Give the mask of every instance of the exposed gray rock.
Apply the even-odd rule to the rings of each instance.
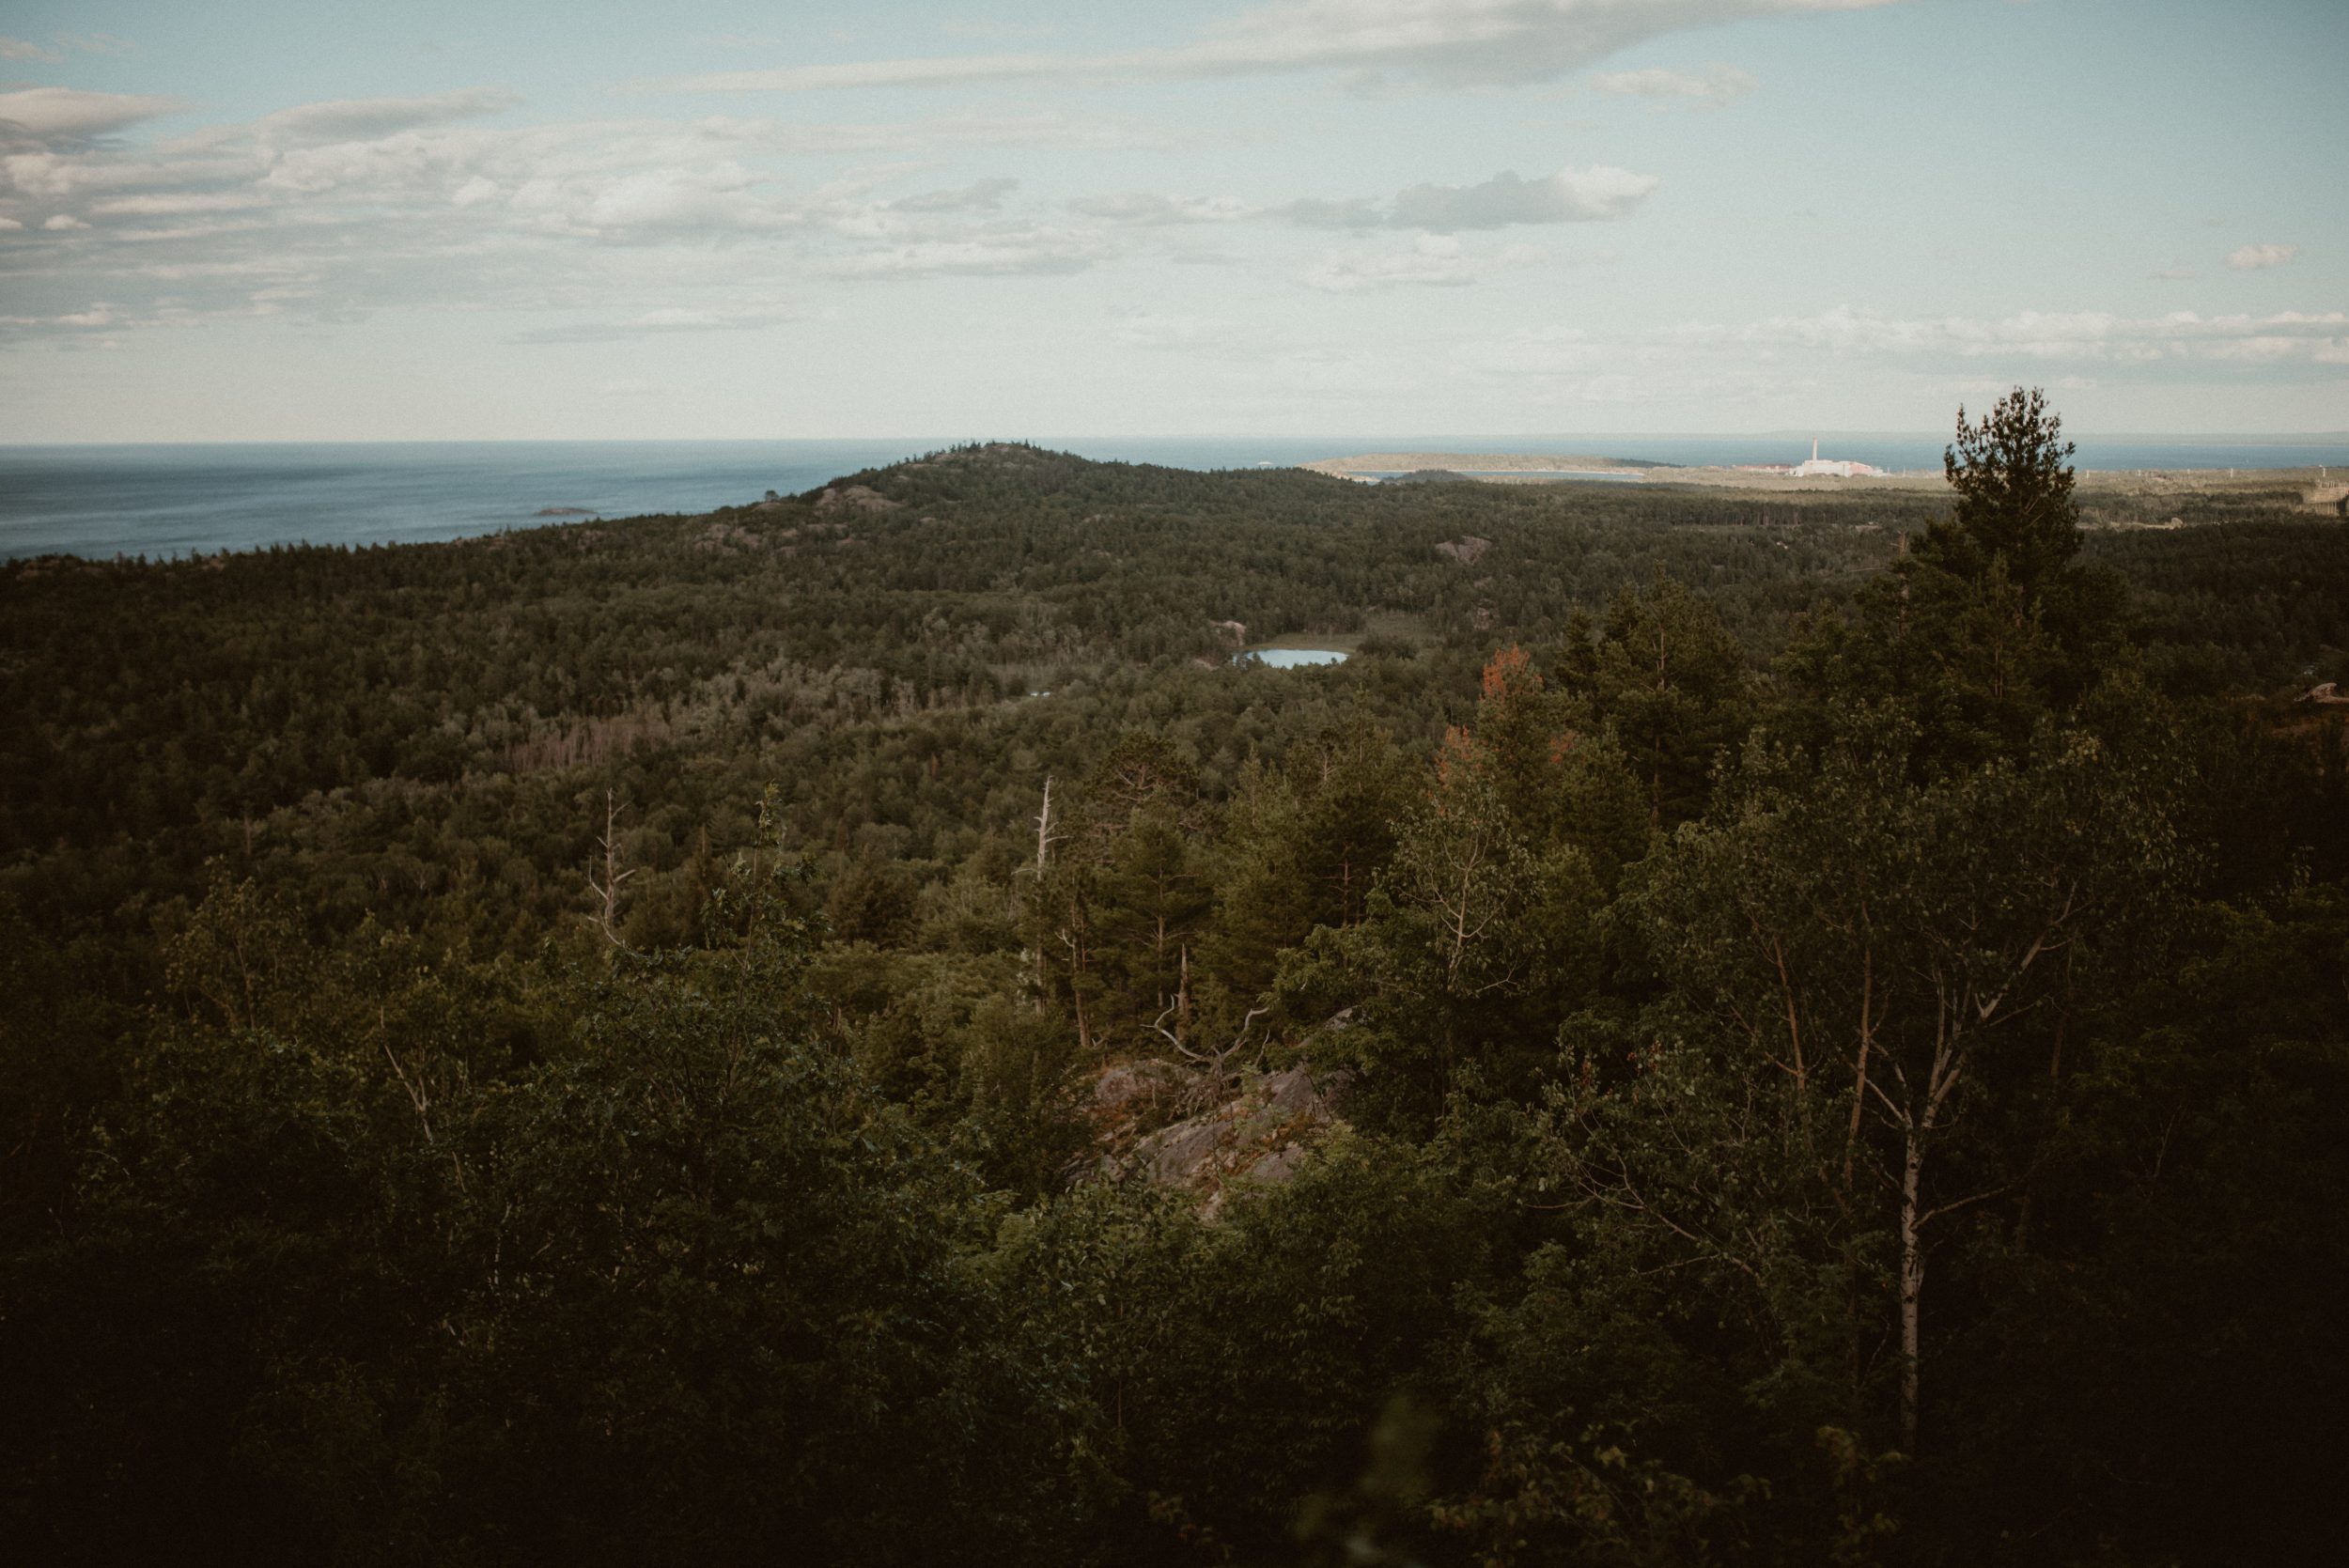
[[[1114,1065],[1103,1070],[1095,1081],[1091,1100],[1097,1111],[1123,1110],[1138,1100],[1150,1100],[1176,1092],[1184,1075],[1171,1063],[1151,1059],[1137,1063]]]
[[[865,512],[883,512],[895,509],[904,505],[864,486],[850,485],[823,490],[815,501],[815,509],[820,512],[830,511],[844,507]]]
[[[1209,1214],[1220,1208],[1226,1188],[1237,1182],[1276,1183],[1291,1179],[1315,1143],[1342,1124],[1338,1110],[1352,1076],[1341,1069],[1318,1074],[1301,1063],[1275,1073],[1251,1077],[1230,1099],[1201,1114],[1173,1124],[1137,1141],[1127,1155],[1105,1155],[1096,1173],[1112,1179],[1135,1171],[1156,1185],[1187,1189],[1206,1199]]]

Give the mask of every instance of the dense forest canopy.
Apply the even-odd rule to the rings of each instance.
[[[1205,474],[975,445],[711,514],[540,528],[453,544],[0,567],[0,1528],[41,1560],[1488,1563],[2218,1563],[2305,1558],[2330,1539],[2349,1380],[2334,1283],[2349,1264],[2349,867],[2342,714],[2309,689],[2349,676],[2349,550],[2287,489],[2076,487],[2053,413],[2023,392],[1958,428],[1946,490],[1728,491],[1677,485],[1361,485],[1297,471]],[[1302,637],[1352,650],[1343,665],[1274,671],[1233,654]]]

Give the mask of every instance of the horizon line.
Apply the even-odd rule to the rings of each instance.
[[[937,450],[957,445],[1004,443],[1041,445],[1062,442],[1378,442],[1392,445],[1408,442],[1556,442],[1562,440],[1905,440],[1949,441],[1949,431],[1790,427],[1765,430],[1549,431],[1491,434],[1363,433],[1327,436],[1312,432],[1216,431],[1148,434],[1057,433],[1050,435],[943,436],[933,434],[603,437],[590,436],[418,437],[222,437],[178,440],[118,440],[100,438],[39,442],[0,442],[0,453],[67,448],[119,447],[132,448],[271,446],[597,445],[933,443]],[[2222,441],[2254,444],[2349,443],[2349,429],[2296,431],[2165,430],[2083,431],[2066,427],[2063,434],[2074,441]]]

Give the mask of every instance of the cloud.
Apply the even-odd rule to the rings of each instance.
[[[7,121],[43,141],[74,140],[106,134],[187,107],[182,101],[169,97],[124,95],[59,87],[34,87],[0,94],[0,121]]]
[[[2349,313],[2205,316],[2181,311],[2153,318],[2129,318],[2104,312],[2023,312],[1993,319],[1964,318],[1900,318],[1840,308],[1809,317],[1776,317],[1739,326],[1691,324],[1675,330],[1673,339],[1688,344],[1720,344],[1742,349],[1797,349],[1857,356],[1900,355],[2149,365],[2186,361],[2268,363],[2299,360],[2331,364],[2349,354]]]
[[[1454,187],[1422,183],[1397,194],[1389,222],[1395,226],[1440,232],[1552,223],[1616,220],[1625,217],[1660,183],[1657,178],[1606,165],[1580,170],[1567,169],[1545,179],[1526,180],[1508,170],[1476,186]]]
[[[1327,293],[1356,293],[1403,287],[1466,287],[1495,273],[1535,264],[1544,254],[1532,246],[1513,245],[1488,255],[1473,254],[1458,239],[1424,234],[1408,248],[1326,256],[1300,278],[1306,287]]]
[[[1143,226],[1240,222],[1265,215],[1267,209],[1229,197],[1205,197],[1135,193],[1074,199],[1067,204],[1071,211],[1119,225]]]
[[[2262,243],[2245,245],[2230,253],[2225,259],[2231,269],[2240,271],[2264,270],[2283,265],[2293,260],[2299,253],[2300,247],[2295,244]]]
[[[53,63],[62,60],[68,52],[93,54],[117,54],[129,52],[133,47],[125,40],[103,34],[55,34],[50,46],[0,34],[0,60],[22,60]]]
[[[1840,388],[1912,384],[1973,402],[1983,388],[2001,391],[2022,378],[2052,385],[2239,384],[2246,380],[2335,384],[2349,361],[2349,312],[2203,317],[2185,312],[2137,318],[2096,312],[2027,311],[1996,318],[1912,318],[1845,308],[1806,316],[1636,330],[1555,324],[1457,344],[1450,357],[1458,371],[1509,388],[1509,400],[1557,399],[1592,405],[1680,401],[1693,395],[1779,408],[1789,394],[1828,396]]]
[[[1250,10],[1189,46],[1103,54],[1014,53],[879,60],[709,74],[671,84],[687,90],[724,92],[941,85],[1003,81],[1154,79],[1337,70],[1361,75],[1382,74],[1439,86],[1518,85],[1557,80],[1627,47],[1667,34],[1769,17],[1873,8],[1897,0],[1292,0]]]
[[[1374,198],[1304,198],[1288,204],[1283,210],[1289,221],[1300,226],[1325,228],[1369,229],[1387,226],[1389,210]]]
[[[266,205],[267,197],[253,190],[154,194],[104,199],[92,204],[88,210],[98,215],[163,216],[244,210]]]
[[[614,175],[601,172],[571,178],[536,179],[517,189],[510,203],[516,210],[533,214],[548,230],[610,236],[659,237],[770,231],[791,227],[804,220],[799,209],[772,188],[775,178],[729,160],[700,166],[659,166]]]
[[[2157,281],[2181,281],[2193,280],[2198,274],[2191,269],[2166,269],[2153,272],[2150,277]]]
[[[1144,226],[1271,220],[1302,227],[1362,230],[1395,228],[1441,233],[1572,222],[1612,221],[1627,217],[1660,183],[1657,178],[1609,166],[1596,166],[1528,180],[1508,170],[1476,185],[1450,186],[1423,183],[1402,191],[1388,203],[1373,198],[1304,198],[1268,207],[1234,198],[1127,194],[1070,201],[1071,211],[1121,225]]]
[[[113,305],[101,302],[81,310],[42,317],[13,315],[0,318],[0,325],[12,328],[39,327],[61,329],[78,332],[102,329],[123,325],[124,318]]]
[[[521,102],[516,95],[497,89],[471,88],[429,96],[334,101],[303,105],[272,114],[254,123],[253,132],[270,142],[322,143],[377,139],[397,132],[499,113]]]
[[[758,330],[795,318],[788,312],[770,310],[725,312],[686,307],[665,307],[647,311],[622,321],[604,323],[588,322],[530,329],[514,334],[508,341],[526,344],[563,344],[615,342],[664,334]]]
[[[870,250],[819,264],[812,270],[821,275],[847,280],[881,280],[937,275],[1056,275],[1083,272],[1100,258],[1100,249],[1075,237],[981,237],[918,241]]]
[[[1760,84],[1750,72],[1723,64],[1713,64],[1702,75],[1657,69],[1596,74],[1591,80],[1591,85],[1601,92],[1656,100],[1685,99],[1716,104],[1730,102],[1751,91]]]
[[[890,204],[893,210],[905,212],[992,211],[999,210],[1004,196],[1017,189],[1019,181],[1007,178],[988,178],[957,189],[933,191],[899,199]]]
[[[60,213],[51,216],[40,226],[46,231],[72,231],[88,229],[92,226],[86,222],[71,215]]]
[[[458,136],[411,130],[378,139],[337,142],[296,148],[270,158],[269,169],[259,181],[261,187],[296,195],[316,195],[344,188],[364,187],[371,194],[385,194],[440,187],[475,176],[485,158],[496,150],[496,144],[476,136]]]

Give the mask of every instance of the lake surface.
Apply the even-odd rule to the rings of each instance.
[[[1335,650],[1282,648],[1247,651],[1235,657],[1243,660],[1251,660],[1274,668],[1291,668],[1342,663],[1347,660],[1347,653]]]
[[[0,446],[0,559],[44,553],[166,556],[297,542],[351,545],[456,538],[552,520],[537,515],[549,507],[604,517],[691,512],[813,489],[832,478],[954,445],[947,437],[858,441],[342,443]],[[1794,462],[1809,455],[1810,435],[1650,436],[1109,438],[1037,437],[1038,443],[1093,458],[1202,470],[1281,467],[1352,453],[1384,451],[1596,456],[1677,465]],[[2349,436],[2268,441],[2239,437],[2088,440],[2080,443],[2079,465],[2103,469],[2349,466]],[[1938,469],[1942,436],[1828,435],[1821,450],[1893,470]]]

